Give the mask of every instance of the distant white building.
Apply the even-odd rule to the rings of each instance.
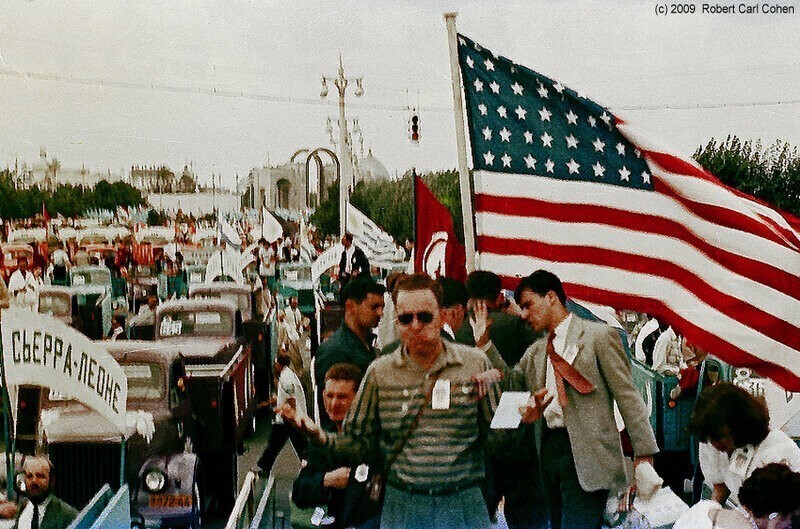
[[[316,170],[310,169],[317,177],[316,185],[309,183],[310,178],[307,172],[308,148],[296,151],[287,163],[279,165],[265,165],[261,167],[254,167],[240,185],[240,192],[251,197],[250,207],[258,208],[259,200],[255,197],[260,196],[260,203],[271,209],[285,209],[300,210],[309,207],[314,207],[318,204],[320,195],[325,192],[338,175],[338,158],[333,159],[327,149],[317,150],[318,158],[313,155],[310,164],[317,164]],[[380,160],[369,150],[367,156],[355,157],[353,169],[356,183],[364,181],[390,180],[390,174]]]
[[[124,176],[111,170],[99,171],[88,169],[83,166],[79,169],[63,167],[56,161],[48,163],[40,162],[28,166],[27,163],[17,164],[11,171],[11,177],[17,188],[22,189],[38,186],[42,189],[51,191],[60,185],[68,185],[92,188],[103,179],[109,182],[125,181]]]

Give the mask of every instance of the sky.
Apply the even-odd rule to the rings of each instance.
[[[364,97],[357,98],[351,85],[346,94],[347,118],[358,118],[367,148],[393,173],[455,168],[457,159],[448,44],[443,12],[458,11],[457,30],[487,48],[585,93],[678,154],[691,155],[697,147],[731,134],[769,144],[778,139],[800,146],[800,7],[795,14],[702,14],[702,2],[692,3],[695,13],[657,15],[655,1],[408,1],[375,0],[367,1],[121,0],[0,0],[0,168],[18,161],[38,162],[41,147],[65,167],[127,173],[131,165],[167,165],[177,172],[190,162],[202,182],[210,184],[212,172],[221,175],[223,185],[233,187],[237,173],[242,178],[255,166],[285,163],[298,148],[330,147],[325,119],[338,117],[338,98],[332,85],[328,99],[320,99],[321,75],[336,76],[341,53],[347,77],[363,76]],[[406,137],[411,106],[419,107],[421,141],[415,146]]]

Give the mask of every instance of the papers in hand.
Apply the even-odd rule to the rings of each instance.
[[[519,407],[526,405],[530,397],[530,392],[523,392],[507,391],[502,393],[501,398],[490,425],[491,429],[515,429],[519,427],[521,420],[521,416],[518,410]]]

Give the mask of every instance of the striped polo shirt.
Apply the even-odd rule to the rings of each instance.
[[[404,436],[423,402],[436,374],[450,386],[449,409],[434,409],[429,402],[417,427],[390,469],[387,480],[390,485],[412,491],[429,491],[446,490],[479,482],[484,479],[483,453],[486,443],[501,443],[500,434],[488,429],[501,392],[496,384],[484,399],[476,402],[477,388],[471,377],[492,367],[486,355],[478,349],[443,340],[443,350],[431,368],[427,371],[409,356],[404,348],[376,359],[368,369],[355,400],[346,417],[342,436],[329,434],[325,445],[340,453],[349,453],[360,460],[369,459],[378,449],[385,459],[390,456],[396,443]]]

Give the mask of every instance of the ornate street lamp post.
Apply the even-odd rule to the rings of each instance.
[[[353,170],[351,160],[351,149],[349,142],[345,112],[345,93],[349,83],[355,82],[356,86],[355,94],[358,98],[363,95],[362,78],[358,77],[349,79],[345,77],[342,58],[340,54],[338,78],[322,76],[322,89],[320,96],[324,99],[328,94],[328,82],[332,82],[338,90],[339,96],[339,125],[340,139],[339,143],[340,151],[339,159],[342,165],[341,169],[339,201],[340,211],[339,215],[340,223],[340,235],[344,234],[346,230],[346,206],[353,183]]]

